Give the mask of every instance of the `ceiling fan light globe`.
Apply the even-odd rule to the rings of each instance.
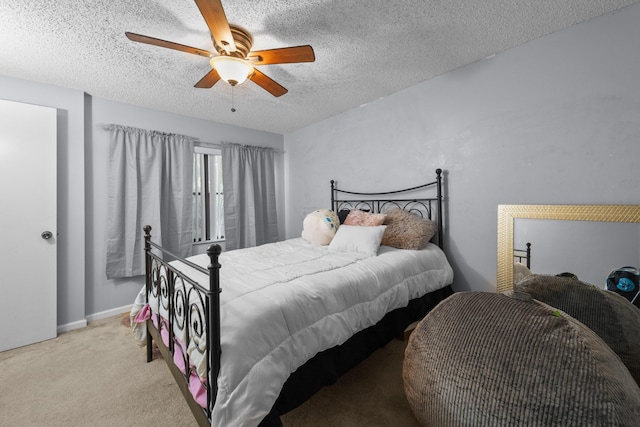
[[[235,86],[243,83],[253,74],[254,70],[253,66],[249,62],[239,58],[230,56],[221,55],[211,58],[210,63],[212,67],[217,71],[221,79],[225,81],[232,86]]]

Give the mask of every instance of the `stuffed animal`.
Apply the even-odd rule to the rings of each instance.
[[[319,209],[308,214],[303,221],[303,229],[301,237],[312,244],[323,245],[328,245],[333,238],[340,224],[338,217],[334,211],[326,209]]]

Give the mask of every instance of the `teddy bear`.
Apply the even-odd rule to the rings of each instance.
[[[328,245],[333,238],[340,224],[338,217],[333,210],[325,209],[318,209],[308,214],[303,221],[303,229],[301,237],[310,243],[320,245]]]

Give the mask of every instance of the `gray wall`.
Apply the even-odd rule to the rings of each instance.
[[[459,290],[495,290],[496,276],[497,204],[608,203],[639,204],[640,169],[636,164],[640,154],[640,39],[640,3],[611,15],[606,15],[537,40],[430,80],[385,98],[286,135],[287,237],[299,236],[306,212],[329,205],[329,179],[337,179],[344,188],[368,190],[400,188],[431,180],[434,168],[441,167],[447,171],[445,196],[448,210],[445,249],[455,270],[455,288]]]
[[[80,91],[61,88],[24,80],[0,76],[0,99],[53,107],[58,109],[58,241],[57,310],[59,331],[85,326],[87,319],[105,312],[116,311],[132,303],[143,282],[140,278],[132,280],[107,280],[105,273],[105,239],[108,151],[108,134],[100,128],[99,124],[113,123],[193,136],[205,142],[216,143],[225,141],[272,147],[283,151],[283,135],[263,132],[126,105],[92,97]],[[277,176],[279,205],[284,206],[283,159],[280,155]],[[284,238],[285,211],[279,211],[280,235]]]

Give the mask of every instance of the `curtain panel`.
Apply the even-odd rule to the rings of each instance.
[[[221,143],[225,215],[225,249],[229,250],[255,246],[277,241],[279,236],[277,218],[275,172],[275,149],[228,143]]]
[[[192,186],[194,138],[175,134],[171,134],[116,125],[107,125],[103,127],[110,132],[110,143],[106,274],[109,279],[137,276],[145,273],[144,258],[144,225],[151,225],[154,241],[180,256],[190,256],[192,248]]]

